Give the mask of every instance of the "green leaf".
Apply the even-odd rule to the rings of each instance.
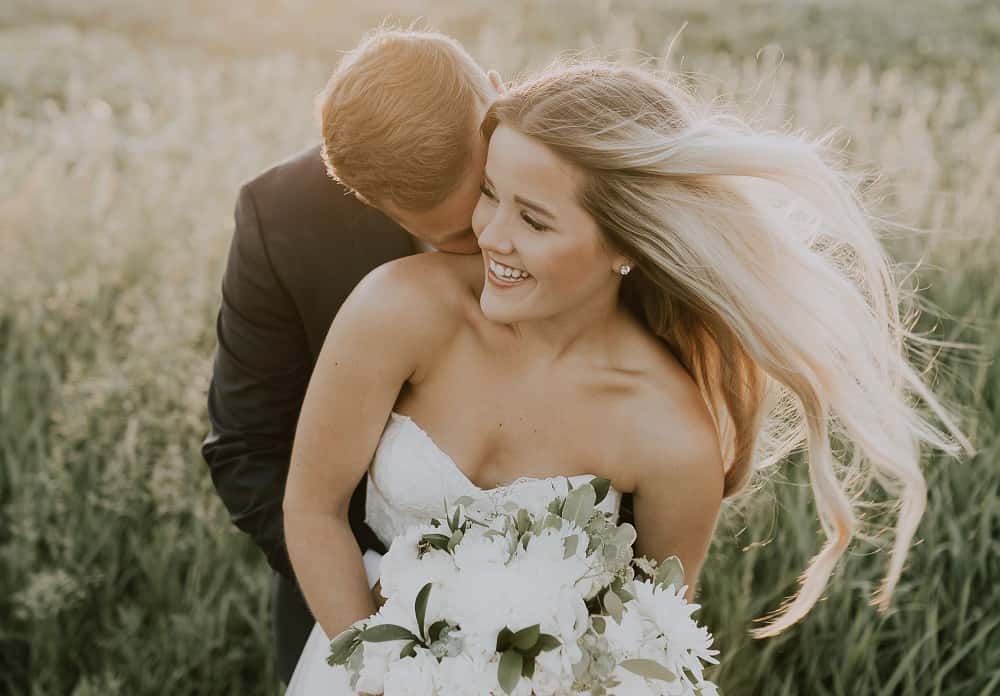
[[[447,621],[442,619],[432,624],[428,630],[429,643],[436,642],[439,638],[441,632],[446,625],[447,627]]]
[[[550,634],[540,633],[538,641],[538,646],[540,647],[540,651],[547,651],[555,649],[561,646],[561,641],[555,636]]]
[[[535,667],[535,661],[533,657],[531,658],[524,658],[523,661],[521,673],[525,678],[530,680],[533,676]]]
[[[331,643],[331,653],[327,659],[327,663],[331,665],[344,665],[351,659],[357,649],[361,644],[360,637],[356,637],[349,642],[337,644],[335,648],[333,643]]]
[[[432,585],[429,581],[419,591],[415,601],[415,613],[420,637],[426,637],[424,631],[424,623],[427,606]]]
[[[678,678],[671,671],[656,661],[648,659],[628,659],[620,663],[622,667],[640,676],[650,679],[656,679],[668,682],[673,682]]]
[[[401,626],[390,624],[381,624],[365,629],[361,635],[362,640],[368,642],[385,642],[397,640],[419,640],[419,638],[406,628]]]
[[[682,564],[678,557],[674,556],[670,556],[662,561],[658,567],[654,576],[654,583],[659,586],[665,588],[672,585],[679,589],[684,583],[684,572]]]
[[[539,639],[540,631],[540,624],[536,624],[522,629],[513,634],[512,641],[514,647],[523,652],[531,649]]]
[[[417,641],[411,641],[405,645],[399,654],[400,659],[408,657],[415,657],[416,655],[415,647],[419,644]]]
[[[475,502],[473,498],[469,496],[461,496],[452,502],[456,505],[463,505],[468,506]]]
[[[346,662],[355,647],[362,632],[358,627],[350,627],[339,634],[330,642],[330,655],[327,661],[331,664],[342,664]]]
[[[559,498],[555,498],[547,505],[547,511],[552,514],[557,516],[561,516],[562,508],[564,503],[563,499]]]
[[[621,624],[624,607],[618,595],[610,590],[605,593],[603,601],[604,607],[607,610],[608,614],[612,616],[618,624]]]
[[[613,535],[614,543],[624,547],[631,547],[637,539],[637,533],[635,528],[632,524],[626,523],[622,523],[624,524],[618,525]]]
[[[550,528],[557,529],[561,528],[562,524],[562,519],[559,515],[548,513],[545,519],[543,528]]]
[[[464,532],[460,529],[456,529],[456,530],[449,539],[445,551],[446,549],[449,553],[453,551],[456,546],[460,543],[464,536]]]
[[[459,526],[459,520],[460,510],[457,506],[451,520],[451,527],[453,531],[458,530]]]
[[[529,513],[526,509],[522,508],[517,512],[516,529],[519,536],[523,535],[531,526],[531,518]]]
[[[562,518],[573,522],[582,528],[586,525],[594,508],[594,502],[596,498],[596,493],[593,487],[589,486],[582,486],[571,491],[566,499],[562,512]]]
[[[567,536],[563,541],[564,549],[564,560],[570,558],[576,553],[580,539],[578,535]]]
[[[592,616],[592,624],[596,633],[600,635],[604,633],[606,629],[606,622],[604,618],[600,616]]]
[[[421,541],[429,544],[435,548],[445,550],[450,539],[449,535],[430,533],[422,535]]]
[[[501,687],[506,693],[510,694],[516,686],[521,676],[523,664],[523,658],[521,654],[512,649],[502,652],[498,670],[498,680]]]
[[[496,646],[496,651],[501,653],[507,650],[511,646],[513,633],[509,628],[505,627],[499,631]]]
[[[611,481],[604,477],[595,477],[590,481],[590,485],[594,488],[596,493],[595,504],[601,503],[607,495],[610,489]]]

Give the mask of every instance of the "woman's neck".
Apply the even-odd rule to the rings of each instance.
[[[629,325],[629,315],[626,309],[620,305],[617,290],[594,298],[585,304],[552,317],[511,323],[507,325],[514,349],[522,356],[533,356],[539,360],[557,363],[569,357],[591,359],[604,363],[609,361],[619,342],[619,333]]]

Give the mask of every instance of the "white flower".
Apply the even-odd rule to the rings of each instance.
[[[684,597],[688,586],[677,588],[672,585],[665,588],[657,586],[651,581],[633,583],[636,607],[654,635],[658,633],[664,635],[666,646],[665,655],[658,660],[676,674],[682,674],[682,668],[688,668],[698,680],[702,680],[702,660],[712,663],[719,663],[714,657],[719,651],[710,649],[713,638],[705,627],[698,625],[690,615],[699,608],[700,604],[689,604]]]
[[[456,571],[451,555],[444,551],[432,549],[425,553],[422,558],[417,559],[417,545],[422,535],[429,532],[438,533],[429,525],[418,525],[408,529],[394,540],[385,556],[381,559],[380,570],[380,580],[382,595],[388,598],[397,598],[402,601],[412,603],[420,589],[427,581],[441,584]]]
[[[618,665],[612,674],[620,683],[608,691],[613,696],[661,696],[662,691],[660,687],[665,682],[649,680]]]
[[[453,554],[455,567],[460,570],[487,565],[504,565],[509,559],[509,543],[507,537],[494,534],[489,536],[483,527],[474,525],[466,531],[461,541],[454,549]]]
[[[384,681],[384,696],[435,696],[435,675],[438,665],[437,660],[424,650],[418,650],[416,656],[396,660],[389,665]]]
[[[438,668],[437,687],[440,694],[459,696],[491,696],[491,687],[495,679],[488,678],[489,670],[496,671],[496,665],[489,666],[489,660],[482,655],[474,655],[467,652],[457,656],[443,658]]]

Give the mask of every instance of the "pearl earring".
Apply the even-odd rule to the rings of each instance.
[[[624,277],[630,273],[631,267],[627,264],[622,264],[619,269],[620,275]]]

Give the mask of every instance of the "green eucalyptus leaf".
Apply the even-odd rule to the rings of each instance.
[[[432,583],[428,582],[419,591],[415,601],[415,613],[420,637],[426,637],[424,631],[424,621],[430,592],[432,587]]]
[[[498,680],[501,687],[506,693],[510,694],[516,686],[521,676],[523,664],[523,658],[521,654],[512,649],[502,652],[498,670]]]
[[[531,649],[539,639],[540,631],[540,624],[536,624],[522,629],[513,634],[512,641],[514,647],[523,652]]]
[[[614,544],[625,547],[629,547],[633,545],[637,537],[637,533],[635,527],[629,523],[623,523],[616,528],[613,534]]]
[[[591,620],[592,620],[592,624],[596,633],[600,635],[604,633],[606,629],[606,622],[604,618],[600,616],[593,616]]]
[[[547,506],[547,511],[552,514],[557,516],[561,516],[563,506],[564,502],[562,498],[554,498]]]
[[[402,659],[408,657],[415,657],[416,655],[415,647],[419,644],[417,641],[411,641],[402,648],[399,654],[399,658]]]
[[[523,508],[518,511],[516,521],[516,528],[519,536],[524,534],[530,527],[532,521],[529,512]]]
[[[562,512],[562,517],[567,520],[573,522],[582,528],[585,527],[594,509],[594,502],[596,498],[596,491],[590,486],[583,486],[573,490],[567,497]]]
[[[654,578],[654,583],[659,586],[665,588],[672,585],[679,589],[684,583],[684,572],[682,564],[678,557],[674,556],[670,556],[662,561],[657,568]]]
[[[619,624],[621,624],[624,607],[620,598],[615,592],[609,590],[604,596],[603,603],[606,610],[615,620]]]
[[[456,530],[449,539],[445,551],[446,549],[449,553],[453,551],[456,546],[460,543],[464,536],[464,532],[460,529],[456,529]]]
[[[419,640],[419,638],[406,628],[401,626],[390,624],[381,624],[365,629],[361,635],[362,640],[368,642],[384,642],[398,640]]]
[[[535,661],[533,657],[529,658],[525,657],[523,659],[522,669],[521,674],[527,679],[532,679],[534,673],[535,667]]]
[[[624,668],[640,676],[650,679],[656,679],[671,683],[677,679],[676,675],[664,666],[656,661],[648,659],[628,659],[619,664]]]
[[[578,535],[567,536],[563,541],[564,549],[564,560],[570,558],[576,553],[580,539]]]
[[[611,481],[604,477],[594,477],[589,483],[595,490],[596,495],[595,504],[601,503],[607,495],[610,489]]]

